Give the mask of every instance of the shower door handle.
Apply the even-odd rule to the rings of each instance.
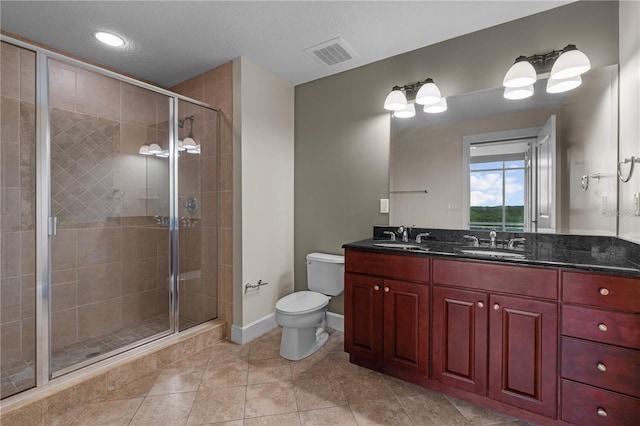
[[[51,236],[56,236],[57,234],[57,217],[53,216],[55,217],[49,217],[48,226],[48,235]]]

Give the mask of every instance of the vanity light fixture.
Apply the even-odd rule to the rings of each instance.
[[[139,154],[144,155],[154,155],[149,152],[149,145],[143,144],[139,149]]]
[[[150,143],[148,150],[148,154],[153,155],[161,154],[163,151],[159,144],[153,143],[151,145]]]
[[[423,110],[427,113],[441,113],[447,110],[447,102],[445,97],[441,97],[439,101],[437,103],[430,105],[425,105]]]
[[[96,39],[105,44],[112,47],[121,47],[125,44],[124,40],[120,37],[114,34],[107,32],[96,32],[94,35]]]
[[[561,50],[556,50],[543,54],[535,54],[529,57],[519,56],[506,73],[502,83],[505,88],[504,97],[508,99],[523,99],[533,95],[533,84],[537,79],[538,74],[550,72],[547,88],[547,93],[559,93],[569,91],[581,85],[580,75],[589,70],[591,66],[588,57],[573,44],[569,44]]]
[[[392,112],[394,117],[403,118],[410,118],[415,116],[416,112],[414,103],[409,103],[403,109]]]
[[[447,109],[446,100],[441,94],[440,90],[431,78],[427,78],[426,80],[402,86],[394,86],[391,91],[387,96],[384,103],[384,108],[393,112],[393,117],[404,118],[410,118],[416,115],[415,104],[424,105],[424,111],[431,113],[443,112]]]

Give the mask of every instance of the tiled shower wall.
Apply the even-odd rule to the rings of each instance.
[[[219,144],[219,158],[214,158],[213,153],[204,155],[202,163],[202,182],[208,182],[211,178],[206,176],[219,176],[219,216],[220,228],[218,232],[220,241],[220,252],[217,257],[220,270],[219,309],[219,318],[227,323],[226,335],[230,337],[230,329],[232,321],[232,306],[233,302],[232,279],[232,147],[232,105],[233,85],[232,62],[229,62],[177,85],[171,89],[176,92],[208,104],[218,109],[220,115]],[[216,248],[214,229],[202,232],[202,249],[205,256],[212,256]],[[214,199],[215,185],[203,186],[203,197],[206,203]],[[217,164],[220,170],[215,174]],[[212,213],[216,210],[207,209]],[[213,262],[209,266],[214,267]]]
[[[35,53],[2,42],[1,50],[1,136],[0,165],[1,169],[0,198],[0,343],[0,360],[4,369],[16,363],[32,364],[35,360],[35,170]]]
[[[58,217],[58,233],[52,240],[52,287],[51,294],[52,346],[54,350],[128,327],[134,327],[145,319],[165,313],[167,330],[169,301],[167,282],[169,271],[168,247],[169,237],[168,228],[157,225],[153,215],[168,215],[168,162],[163,158],[140,156],[137,151],[142,144],[157,143],[166,149],[168,145],[168,98],[101,75],[52,60],[50,64],[51,140],[51,176],[52,214]]]

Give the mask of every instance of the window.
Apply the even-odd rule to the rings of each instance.
[[[517,155],[509,154],[485,156],[472,155],[469,170],[469,227],[476,230],[489,229],[494,229],[506,231],[524,231],[525,221],[525,162],[524,153]]]

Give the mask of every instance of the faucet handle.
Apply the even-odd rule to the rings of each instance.
[[[511,238],[508,243],[507,248],[510,249],[514,249],[515,245],[515,243],[523,243],[527,240],[525,238],[521,237],[519,238]]]
[[[430,235],[430,233],[428,232],[423,232],[425,233],[420,233],[415,237],[415,241],[417,244],[421,244],[422,242],[422,237],[429,237]]]

